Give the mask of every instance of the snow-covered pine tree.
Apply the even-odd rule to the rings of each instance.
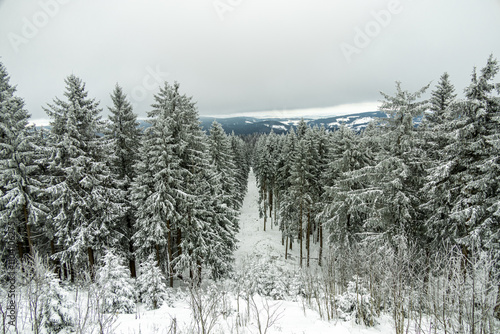
[[[71,262],[73,266],[83,263],[86,257],[90,272],[92,273],[95,261],[95,252],[108,247],[115,247],[122,235],[117,232],[116,219],[124,208],[114,200],[119,197],[119,190],[113,188],[112,175],[105,161],[103,144],[99,134],[103,131],[100,115],[101,110],[94,98],[89,100],[84,82],[73,74],[65,79],[66,87],[65,100],[57,98],[45,109],[51,120],[51,137],[52,153],[47,162],[51,176],[50,184],[46,190],[52,195],[52,203],[50,220],[54,226],[55,237],[60,250],[56,255],[65,263]]]
[[[190,219],[190,226],[187,226],[185,236],[186,241],[190,240],[194,247],[191,248],[185,243],[183,248],[188,250],[187,254],[195,255],[189,258],[191,268],[197,267],[198,269],[196,280],[201,280],[201,266],[205,266],[210,272],[213,279],[219,279],[225,276],[232,271],[232,266],[234,261],[233,253],[236,248],[236,236],[237,224],[236,211],[228,206],[225,202],[226,197],[222,188],[222,182],[214,166],[208,166],[203,171],[199,180],[190,184],[197,187],[196,196],[197,200],[192,202],[189,215]],[[194,188],[190,192],[194,192]]]
[[[256,146],[255,160],[253,165],[256,179],[257,186],[259,190],[259,197],[258,201],[259,205],[259,214],[261,218],[264,217],[264,232],[266,228],[267,216],[267,196],[266,185],[268,177],[269,169],[268,170],[269,162],[268,151],[266,145],[267,140],[267,136],[262,135],[257,139]]]
[[[158,267],[155,254],[151,254],[139,265],[139,274],[137,280],[139,299],[150,309],[158,309],[166,299],[168,295],[167,287],[164,281],[165,279],[161,269]]]
[[[124,259],[114,253],[116,252],[109,248],[102,259],[102,264],[97,271],[96,280],[100,293],[99,297],[104,305],[102,310],[107,313],[133,313],[135,310],[135,298],[134,285],[127,267],[123,264]]]
[[[122,205],[124,210],[121,214],[120,222],[121,230],[125,237],[123,247],[129,261],[129,266],[132,278],[136,276],[135,257],[132,237],[134,233],[134,216],[133,207],[130,202],[131,184],[136,174],[134,166],[137,163],[140,143],[140,130],[138,126],[137,118],[121,87],[117,84],[111,96],[113,102],[113,106],[108,108],[111,113],[105,131],[105,138],[108,142],[109,149],[110,153],[108,159],[111,170],[115,176],[116,188],[122,190],[120,194],[122,196],[118,200]]]
[[[307,218],[305,227],[306,249],[306,264],[308,268],[310,265],[311,236],[316,234],[317,224],[316,217],[318,213],[318,204],[322,191],[320,183],[320,175],[321,167],[320,163],[321,159],[318,150],[319,143],[318,142],[318,137],[315,129],[308,127],[304,139],[309,154],[308,158],[309,166],[308,165],[310,176],[308,182],[309,184],[308,191],[310,199],[306,209],[306,216]]]
[[[191,97],[179,94],[179,83],[172,85],[166,83],[155,97],[154,109],[149,113],[151,127],[145,132],[140,161],[137,166],[138,174],[133,187],[134,204],[137,209],[137,220],[134,241],[140,254],[156,253],[160,267],[168,266],[170,285],[173,284],[174,269],[180,276],[184,270],[188,270],[199,279],[203,264],[209,266],[213,273],[226,272],[231,265],[231,255],[234,248],[235,212],[228,204],[226,195],[218,185],[222,183],[214,171],[214,165],[210,163],[206,134],[201,130],[195,105]]]
[[[240,208],[241,207],[247,190],[248,176],[250,169],[250,165],[248,157],[247,149],[247,145],[240,137],[236,136],[234,132],[229,136],[232,153],[234,160],[236,168],[236,172],[235,177],[238,185],[235,195]]]
[[[237,170],[231,148],[231,144],[220,123],[214,121],[210,129],[208,140],[208,146],[210,157],[210,162],[214,167],[221,185],[224,198],[223,201],[228,207],[236,210],[239,209],[239,202],[237,197],[238,185],[235,177]]]
[[[290,193],[291,179],[291,164],[297,144],[297,137],[293,128],[283,139],[281,142],[281,147],[276,164],[277,175],[276,184],[278,209],[280,213],[280,229],[282,232],[282,244],[285,245],[285,260],[288,256],[288,248],[292,249],[293,241],[298,233],[297,226],[298,216],[298,212]]]
[[[442,113],[448,109],[456,98],[455,89],[451,83],[449,79],[449,75],[446,71],[441,77],[435,89],[431,92],[430,105],[431,114],[427,115],[431,122],[439,123],[438,119],[442,117]]]
[[[29,312],[31,329],[36,333],[42,333],[44,328],[47,333],[57,333],[66,330],[71,329],[74,319],[71,312],[73,304],[68,294],[60,284],[60,280],[56,276],[49,264],[48,259],[42,256],[41,257],[35,249],[34,253],[27,256],[20,262],[20,269],[18,275],[19,282],[24,286],[23,297],[20,302],[27,304],[24,309]],[[19,308],[24,308],[20,304]]]
[[[56,275],[48,269],[46,274],[47,278],[47,288],[43,296],[43,316],[44,318],[43,325],[47,332],[48,333],[58,333],[65,330],[71,329],[74,324],[73,308],[74,306],[72,302],[70,293],[64,289]]]
[[[451,201],[452,199],[447,195],[446,182],[441,184],[435,184],[442,180],[443,173],[446,173],[448,167],[445,149],[456,140],[453,135],[454,130],[453,126],[455,117],[457,117],[454,87],[449,80],[449,75],[444,73],[435,89],[431,92],[430,107],[431,110],[425,114],[419,129],[423,137],[422,147],[424,148],[426,156],[428,160],[425,167],[427,171],[426,180],[421,191],[423,217],[424,223],[427,229],[427,240],[429,251],[441,251],[444,245],[443,241],[448,238],[440,233],[444,232],[442,227],[449,224]]]
[[[313,201],[312,194],[312,185],[314,181],[314,148],[307,139],[309,131],[312,131],[303,120],[299,123],[297,130],[298,141],[292,158],[290,172],[290,178],[289,197],[297,209],[298,213],[297,222],[299,246],[299,263],[302,268],[303,262],[303,254],[304,222],[308,223],[308,213]]]
[[[499,70],[498,62],[491,55],[480,74],[473,71],[471,84],[465,89],[466,99],[453,104],[451,114],[454,118],[450,122],[450,137],[446,145],[440,152],[442,159],[429,177],[429,191],[433,197],[432,209],[440,215],[432,215],[428,221],[431,237],[448,240],[452,245],[460,245],[465,255],[474,247],[495,248],[498,244],[499,212],[499,184],[500,128],[500,99],[497,94],[500,85],[492,82]]]
[[[173,284],[174,237],[173,232],[178,232],[180,215],[178,199],[184,196],[181,186],[183,176],[180,165],[180,154],[184,144],[178,134],[179,127],[176,121],[176,110],[181,102],[178,92],[178,84],[171,86],[166,83],[155,97],[154,109],[148,114],[151,126],[144,132],[140,153],[140,159],[136,166],[137,178],[133,181],[132,190],[133,204],[136,210],[135,234],[133,238],[139,257],[144,258],[150,254],[154,253],[159,267],[163,270],[168,269],[171,287]]]
[[[263,229],[266,230],[268,217],[272,219],[273,206],[274,202],[273,195],[274,197],[274,187],[276,180],[276,169],[275,169],[277,150],[277,136],[272,130],[269,135],[260,137],[257,144],[257,157],[255,167],[256,177],[259,190],[259,206],[260,216],[264,218],[264,224]]]
[[[435,162],[442,158],[442,150],[451,138],[448,133],[451,129],[449,126],[453,117],[451,107],[455,100],[456,96],[454,87],[449,80],[449,73],[444,73],[441,77],[435,89],[431,92],[430,105],[430,110],[425,113],[419,128],[424,138],[423,142],[423,146],[430,160]],[[428,166],[429,169],[434,166]]]
[[[322,200],[325,208],[320,215],[327,227],[330,243],[340,247],[350,247],[360,241],[357,237],[363,231],[363,225],[367,217],[367,212],[359,193],[368,188],[371,179],[364,173],[363,168],[369,166],[373,163],[373,158],[363,143],[361,135],[357,135],[343,124],[342,126],[333,134],[329,151],[329,162],[324,170],[323,180],[325,185]]]
[[[189,269],[192,277],[201,280],[201,273],[203,265],[207,265],[215,277],[219,276],[230,270],[232,263],[232,253],[236,244],[235,236],[236,222],[233,209],[224,204],[221,190],[216,183],[222,184],[214,173],[214,167],[210,162],[210,158],[206,136],[200,128],[197,109],[191,98],[183,95],[182,102],[177,110],[177,123],[180,129],[179,136],[185,143],[185,149],[181,157],[181,165],[184,177],[182,187],[186,195],[182,199],[180,203],[183,218],[180,223],[181,227],[182,240],[180,245],[182,252],[178,259],[177,266],[179,270]]]
[[[24,106],[24,101],[15,95],[16,88],[9,83],[9,77],[4,66],[0,62],[0,226],[3,231],[7,227],[17,232],[19,255],[21,259],[26,250],[33,255],[35,250],[32,229],[40,223],[46,213],[47,209],[41,200],[41,196],[43,192],[43,187],[37,176],[38,166],[36,162],[37,156],[35,141],[35,128],[28,126],[30,116]]]
[[[317,157],[315,172],[315,178],[314,193],[315,201],[313,204],[315,225],[314,223],[315,231],[314,230],[316,242],[319,242],[318,265],[321,266],[323,258],[324,234],[324,220],[320,217],[325,207],[325,203],[322,198],[325,191],[325,187],[327,184],[327,179],[331,176],[325,175],[325,171],[328,165],[331,145],[330,144],[331,136],[322,125],[320,128],[314,128],[313,131],[316,138],[316,149]]]
[[[419,194],[424,178],[424,172],[422,161],[423,154],[419,144],[420,138],[414,123],[415,118],[423,115],[427,107],[427,100],[419,100],[428,87],[426,86],[414,93],[403,91],[399,82],[396,82],[396,94],[392,96],[382,93],[384,99],[380,108],[390,116],[379,120],[386,126],[383,126],[380,141],[382,150],[377,154],[375,166],[366,168],[362,173],[369,173],[371,186],[363,189],[359,196],[364,197],[363,204],[371,208],[366,225],[369,231],[384,237],[385,241],[393,245],[396,240],[401,237],[406,240],[421,241],[423,225],[417,223],[420,216],[419,207]]]

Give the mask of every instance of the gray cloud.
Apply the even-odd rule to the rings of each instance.
[[[468,84],[473,66],[482,66],[491,52],[500,58],[500,6],[497,0],[472,1],[468,0],[419,1],[401,0],[348,1],[250,0],[148,0],[144,1],[130,0],[46,0],[36,1],[2,0],[0,4],[0,55],[34,119],[46,118],[41,106],[63,93],[65,77],[73,72],[84,80],[91,95],[100,100],[103,108],[110,104],[109,94],[117,82],[124,87],[140,116],[144,117],[161,80],[179,81],[184,92],[195,97],[201,114],[220,114],[322,107],[374,101],[380,98],[379,91],[393,92],[395,80],[402,81],[406,89],[415,90],[448,71],[459,92]],[[346,44],[351,52],[346,56]]]

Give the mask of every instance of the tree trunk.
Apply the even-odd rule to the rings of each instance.
[[[319,224],[319,242],[320,246],[319,247],[318,264],[320,266],[322,265],[322,261],[323,245],[323,225],[321,221]]]
[[[202,277],[202,265],[200,260],[198,258],[197,263],[197,285],[199,286],[201,285]]]
[[[274,207],[274,224],[277,224],[277,216],[278,200],[277,201],[278,197],[279,196],[276,196],[278,195],[274,196],[275,200]]]
[[[130,251],[129,265],[131,276],[131,278],[136,278],[136,264],[134,251],[133,244],[133,243],[130,239],[129,244],[129,253]]]
[[[17,246],[18,244],[18,252],[20,260],[22,260],[24,256],[24,247],[22,241],[18,241]]]
[[[28,213],[27,206],[28,205],[24,204],[23,208],[25,219],[25,224],[27,235],[27,239],[29,247],[30,254],[33,256],[34,254],[34,250],[32,242],[30,226],[29,225]]]
[[[285,251],[285,260],[287,260],[288,256],[288,235],[286,236]]]
[[[351,215],[349,214],[347,214],[346,225],[346,237],[349,245],[351,245],[351,237],[350,239],[351,231],[351,226],[350,219]]]
[[[180,247],[182,240],[182,233],[180,228],[177,228],[176,244],[177,246],[177,257],[181,256],[182,252],[182,248]]]
[[[498,286],[497,298],[496,301],[496,305],[494,309],[494,315],[496,318],[496,319],[500,320],[500,283]]]
[[[262,190],[263,205],[264,219],[264,225],[263,229],[264,233],[266,231],[267,213],[267,208],[266,193],[267,193],[265,185],[263,185]]]
[[[270,205],[269,212],[269,217],[271,220],[271,228],[272,230],[273,222],[272,218],[273,204],[273,191],[271,188],[268,193],[270,194],[268,195],[269,201],[269,207]]]
[[[310,244],[311,226],[311,210],[312,209],[308,208],[308,218],[306,232],[307,236],[306,237],[306,243],[307,261],[307,267],[311,266],[310,265]]]
[[[173,285],[173,276],[172,257],[172,240],[170,219],[168,219],[167,222],[167,231],[168,229],[167,235],[168,247],[167,245],[168,257],[168,263],[169,281],[169,285],[172,289]]]
[[[88,253],[89,267],[91,280],[94,281],[95,277],[94,268],[94,252],[92,248],[90,247],[88,247]]]
[[[302,218],[303,212],[303,205],[301,200],[300,206],[299,225],[299,235],[298,235],[300,243],[300,249],[299,253],[300,261],[299,260],[300,267],[302,267],[303,261],[303,235],[302,237],[303,231],[303,226],[302,228],[303,220],[302,222],[303,216]]]
[[[159,246],[160,245],[156,244],[155,245],[156,258],[158,267],[162,268],[161,263]]]
[[[194,283],[194,279],[193,264],[194,263],[190,262],[189,267],[189,274],[191,285],[195,284]],[[189,258],[192,259],[192,251],[190,250],[188,250]]]
[[[62,267],[63,269],[64,279],[68,280],[68,266],[66,262],[64,263],[63,263]]]
[[[130,237],[132,234],[131,232],[133,227],[132,225],[132,221],[130,218],[129,214],[127,214],[127,228],[129,236],[129,267],[131,275],[132,278],[136,278],[136,266],[135,255],[132,238]]]
[[[59,279],[61,280],[62,279],[61,274],[62,276],[61,269],[60,259],[54,259],[53,262],[55,268],[54,269],[55,274],[57,274]],[[55,253],[55,244],[53,239],[51,239],[50,243],[51,255],[54,255]]]
[[[19,257],[20,261],[22,261],[25,253],[23,242],[23,238],[21,238],[21,240],[17,242],[17,245]],[[17,227],[14,227],[18,235],[23,235],[22,231],[20,231],[20,228],[16,226]],[[16,237],[17,239],[17,236]]]
[[[75,282],[75,274],[74,270],[73,263],[70,261],[68,265],[69,265],[69,272],[70,278],[70,282],[73,283]]]

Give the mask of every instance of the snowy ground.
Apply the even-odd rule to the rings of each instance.
[[[263,219],[259,218],[257,201],[258,197],[258,190],[255,183],[255,175],[251,172],[249,178],[248,192],[246,195],[240,217],[240,231],[237,237],[239,241],[239,247],[235,254],[236,267],[243,264],[247,256],[253,257],[257,254],[264,256],[272,256],[279,264],[292,269],[298,266],[297,248],[292,251],[288,260],[284,261],[284,248],[281,244],[281,235],[276,226],[271,227],[268,219],[267,231],[263,232]],[[322,320],[316,312],[308,309],[304,310],[302,303],[298,301],[274,301],[256,297],[256,304],[263,306],[267,302],[271,310],[276,310],[276,314],[280,314],[279,318],[273,326],[268,329],[267,334],[282,333],[299,334],[308,333],[361,334],[390,333],[394,332],[389,318],[378,319],[382,323],[373,328],[367,328],[348,322],[334,321],[330,322]],[[185,333],[193,333],[194,331],[187,295],[185,299],[180,298],[170,307],[166,305],[155,311],[146,311],[140,308],[136,314],[122,315],[118,316],[114,333],[133,334],[168,333],[173,319],[176,319],[178,332]],[[226,318],[219,319],[213,333],[259,333],[255,319],[249,318],[242,328],[235,325],[239,318],[236,312]],[[232,305],[236,310],[236,302],[234,297],[230,297]],[[265,314],[261,315],[265,318]]]
[[[259,194],[254,173],[250,171],[249,179],[248,190],[244,200],[239,219],[240,230],[237,236],[239,242],[237,251],[235,253],[236,266],[240,265],[244,258],[256,254],[276,256],[282,264],[290,267],[298,267],[298,254],[296,246],[288,255],[288,259],[285,264],[284,255],[285,250],[281,243],[281,233],[276,225],[275,227],[269,218],[267,219],[266,230],[264,233],[264,219],[259,217],[258,202]]]

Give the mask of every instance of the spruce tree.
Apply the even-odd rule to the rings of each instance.
[[[139,265],[139,275],[137,279],[138,291],[141,301],[145,304],[148,309],[155,309],[159,308],[167,297],[167,287],[164,281],[164,276],[157,264],[156,257],[155,255],[151,254]]]
[[[440,214],[430,217],[428,223],[432,236],[444,238],[454,245],[460,245],[466,255],[473,247],[495,248],[498,243],[499,209],[498,204],[499,157],[500,102],[497,94],[499,85],[492,82],[499,69],[497,61],[491,56],[480,74],[473,71],[471,83],[465,90],[466,100],[455,103],[452,107],[452,115],[456,115],[450,122],[450,139],[441,152],[442,159],[429,178],[430,184],[429,190],[434,198],[432,209]]]
[[[430,109],[433,113],[434,117],[439,117],[441,113],[449,108],[451,104],[456,98],[455,89],[449,80],[449,74],[445,72],[440,78],[439,82],[435,89],[431,92],[430,105]]]
[[[302,268],[303,262],[303,249],[304,229],[304,225],[308,226],[308,212],[313,200],[312,195],[312,187],[314,176],[314,163],[313,159],[314,149],[307,140],[307,136],[310,130],[307,126],[301,127],[304,122],[300,122],[298,129],[298,140],[291,163],[290,176],[290,183],[289,194],[291,201],[297,208],[298,213],[297,222],[299,246],[299,263]],[[306,237],[308,237],[307,233],[306,229]]]
[[[135,298],[134,285],[132,280],[129,276],[129,271],[123,263],[123,259],[115,254],[113,250],[109,249],[106,252],[102,260],[102,265],[97,271],[97,284],[101,293],[99,297],[104,304],[103,311],[107,313],[131,313],[135,311]]]
[[[38,165],[36,161],[38,157],[37,148],[35,144],[35,128],[28,125],[30,116],[24,106],[24,101],[15,95],[16,88],[9,83],[9,77],[4,66],[0,62],[0,226],[3,228],[7,227],[17,232],[19,256],[22,258],[27,249],[33,256],[34,244],[32,229],[42,222],[47,209],[41,200],[43,193],[43,187],[38,176]]]
[[[77,264],[88,258],[88,269],[92,274],[95,261],[95,252],[116,245],[121,236],[117,231],[116,220],[124,208],[114,200],[119,197],[119,191],[113,187],[112,175],[105,162],[103,142],[99,135],[103,131],[98,102],[87,97],[88,93],[82,80],[71,74],[66,80],[65,100],[57,98],[45,110],[51,119],[52,145],[51,155],[47,162],[51,176],[50,185],[47,189],[52,198],[52,203],[50,220],[54,226],[56,242],[60,249],[57,255],[63,262]]]
[[[236,136],[233,131],[229,139],[236,169],[235,177],[237,184],[237,189],[235,192],[235,196],[238,203],[238,207],[241,207],[247,190],[248,176],[250,169],[250,165],[248,160],[247,149],[247,144],[243,141],[241,137]]]
[[[234,201],[221,186],[223,182],[211,160],[206,135],[201,129],[196,108],[192,98],[179,93],[179,83],[165,84],[155,98],[154,108],[149,114],[151,125],[144,137],[141,154],[141,161],[137,164],[138,174],[133,187],[134,205],[137,209],[137,220],[134,241],[140,254],[156,253],[157,261],[161,268],[168,267],[171,287],[173,283],[174,270],[179,276],[187,269],[193,278],[201,279],[202,266],[207,266],[216,277],[230,270],[232,253],[235,246],[234,232],[236,228],[235,212],[231,205]]]
[[[108,142],[109,152],[108,161],[111,170],[115,177],[115,187],[121,190],[119,199],[117,199],[122,206],[124,210],[121,214],[120,222],[121,230],[125,237],[124,242],[125,242],[124,249],[129,261],[130,272],[132,277],[136,276],[135,260],[132,236],[134,233],[134,214],[133,207],[130,202],[131,192],[131,184],[136,175],[134,166],[138,160],[140,141],[140,130],[138,127],[137,117],[133,112],[132,106],[127,100],[126,96],[123,92],[121,87],[117,84],[111,96],[113,102],[113,106],[108,108],[111,113],[109,119],[105,132],[105,138]]]
[[[234,162],[234,157],[232,153],[231,144],[221,125],[214,120],[210,129],[210,133],[208,139],[208,145],[210,156],[210,161],[213,165],[221,183],[223,195],[225,198],[223,202],[230,208],[235,209],[239,209],[239,202],[236,193],[238,189],[238,185],[236,179],[237,168]]]
[[[179,102],[178,85],[171,86],[166,84],[155,97],[154,109],[148,113],[150,126],[145,132],[140,151],[140,160],[136,166],[137,176],[133,183],[132,190],[132,198],[136,212],[135,233],[133,237],[134,244],[140,257],[144,258],[150,254],[154,253],[159,267],[168,270],[171,287],[173,283],[173,232],[179,228],[178,221],[181,215],[178,204],[178,200],[183,194],[181,188],[182,178],[179,153],[182,147],[182,143],[176,133],[178,126],[174,117]]]
[[[363,190],[370,186],[370,180],[363,170],[365,167],[372,166],[374,158],[363,144],[363,135],[357,135],[343,124],[342,126],[333,134],[329,151],[329,161],[323,175],[325,185],[322,200],[325,205],[321,215],[327,227],[329,234],[329,241],[338,246],[350,247],[361,241],[358,236],[364,231],[363,226],[367,217],[366,207],[363,203]]]
[[[381,237],[395,248],[400,240],[415,241],[421,242],[421,236],[424,232],[422,225],[418,223],[421,212],[420,207],[419,192],[422,186],[425,175],[425,171],[421,160],[423,156],[420,143],[421,139],[414,123],[415,118],[423,115],[427,107],[427,101],[420,98],[429,86],[426,86],[414,93],[402,90],[401,85],[398,81],[396,87],[396,94],[391,96],[382,92],[384,99],[380,108],[390,116],[379,120],[384,126],[380,129],[379,142],[381,149],[376,156],[376,164],[372,167],[367,167],[361,172],[370,177],[370,186],[366,187],[359,195],[363,198],[363,205],[370,207],[366,226],[370,232]]]
[[[235,237],[236,223],[233,209],[224,203],[224,191],[218,185],[222,184],[215,171],[215,166],[210,163],[210,155],[206,136],[201,129],[198,118],[198,113],[192,99],[182,95],[182,103],[178,109],[178,124],[181,129],[180,135],[185,141],[184,151],[181,157],[181,167],[184,174],[182,188],[186,195],[183,199],[180,206],[184,217],[180,222],[181,227],[182,241],[180,245],[182,252],[178,259],[177,265],[179,269],[189,269],[192,277],[201,281],[202,266],[206,264],[216,278],[230,271],[232,264],[232,254],[235,248],[236,241]]]

